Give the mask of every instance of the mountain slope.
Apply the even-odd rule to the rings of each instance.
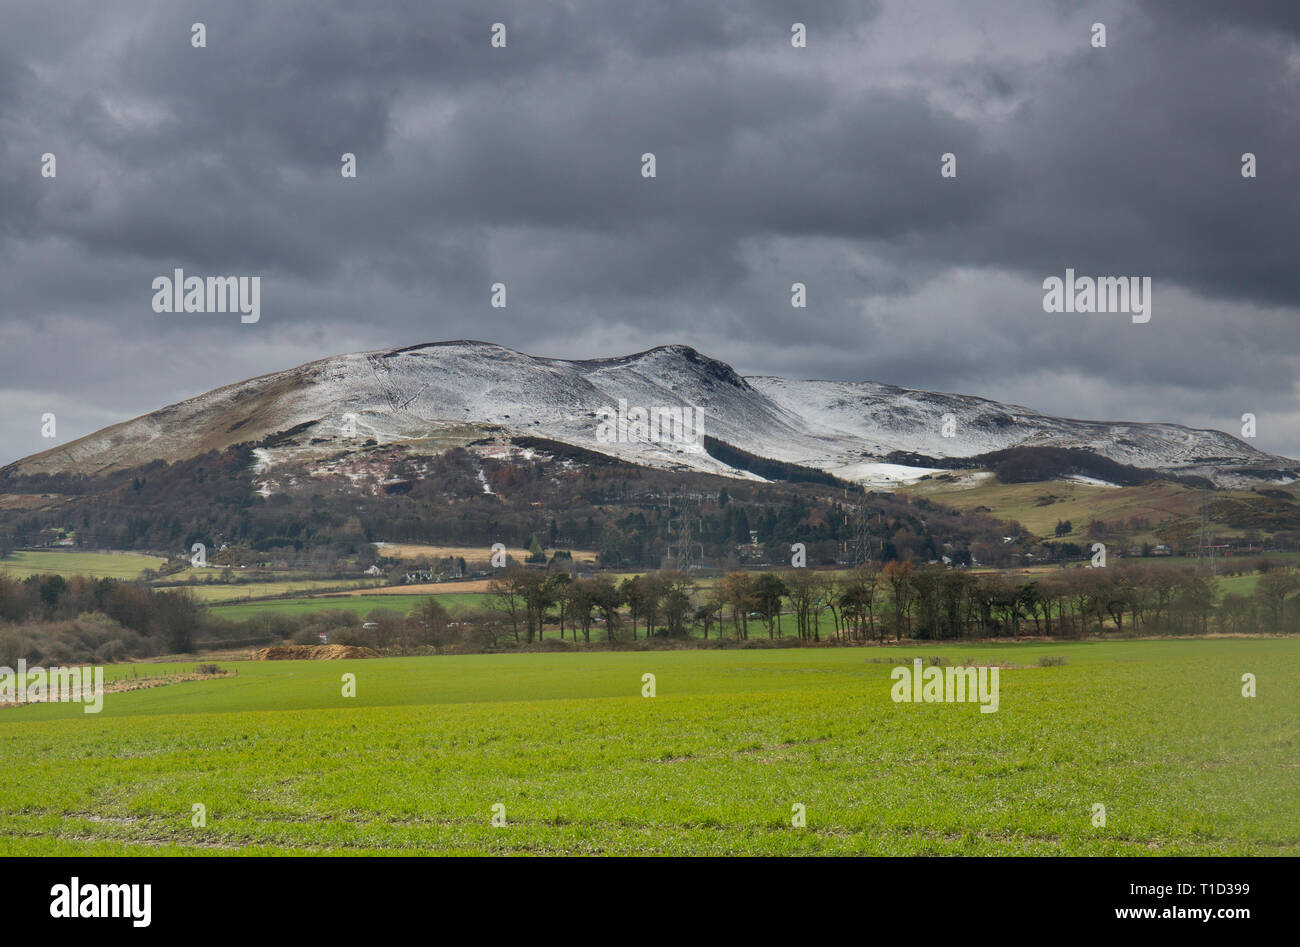
[[[170,462],[239,443],[258,442],[259,469],[266,471],[285,461],[332,457],[367,444],[404,444],[430,451],[496,436],[534,436],[586,448],[643,465],[747,476],[686,443],[612,442],[598,438],[602,409],[613,409],[623,398],[629,407],[702,409],[704,433],[753,454],[820,469],[845,479],[870,482],[896,475],[884,460],[897,452],[933,458],[960,458],[1016,446],[1079,448],[1139,468],[1231,478],[1234,471],[1294,471],[1298,464],[1259,451],[1226,434],[1172,424],[1116,423],[1063,419],[975,397],[918,391],[866,382],[796,381],[769,376],[741,377],[725,364],[678,344],[618,358],[573,361],[530,356],[494,344],[456,341],[336,356],[220,388],[19,461],[7,468],[10,473],[103,473],[127,469],[159,459]]]

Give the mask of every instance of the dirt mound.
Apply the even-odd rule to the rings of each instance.
[[[364,647],[333,644],[331,645],[295,645],[268,647],[252,652],[249,656],[251,660],[334,660],[379,657],[379,653],[372,649]]]

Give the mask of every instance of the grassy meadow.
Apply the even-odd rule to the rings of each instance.
[[[1270,638],[619,653],[481,655],[308,662],[232,662],[238,675],[105,695],[102,714],[84,714],[79,704],[41,704],[1,709],[0,854],[507,853],[534,854],[1300,854],[1300,639]],[[957,664],[1000,664],[1000,708],[984,715],[976,703],[893,703],[889,660],[941,656]],[[110,665],[108,677],[168,673],[167,665]],[[1258,697],[1241,696],[1244,672],[1258,676]],[[344,673],[356,674],[356,697],[341,696]],[[656,675],[656,697],[640,696],[645,673]],[[806,807],[806,828],[791,825],[794,804]],[[206,806],[206,826],[192,826],[193,806]],[[1106,826],[1093,826],[1093,805],[1106,806]],[[504,807],[505,826],[490,824],[495,803]],[[1037,666],[1043,657],[1065,658],[1059,666]]]
[[[435,598],[454,615],[466,610],[486,607],[491,597],[485,593],[447,593],[435,595],[419,595],[395,593],[387,595],[379,594],[360,596],[337,595],[294,598],[256,602],[211,605],[210,610],[214,616],[236,621],[272,614],[302,615],[326,611],[344,611],[363,616],[377,609],[387,609],[406,614],[417,608],[430,598]]]
[[[40,550],[17,550],[0,560],[0,573],[15,579],[22,579],[32,575],[57,574],[67,577],[81,575],[98,578],[136,579],[148,569],[156,570],[165,565],[166,560],[158,557],[129,552],[83,552]]]

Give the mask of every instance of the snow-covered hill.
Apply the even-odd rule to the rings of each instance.
[[[492,436],[530,435],[570,444],[646,465],[745,476],[682,440],[602,437],[602,411],[616,411],[621,398],[629,409],[692,408],[703,411],[703,432],[755,455],[817,468],[863,482],[891,482],[925,472],[882,462],[890,453],[904,452],[939,458],[965,457],[1014,446],[1076,447],[1137,467],[1223,476],[1225,468],[1296,469],[1296,462],[1265,454],[1224,433],[1172,425],[1067,420],[975,397],[911,390],[867,382],[797,381],[768,376],[742,377],[727,365],[678,344],[619,358],[574,361],[530,356],[494,344],[456,341],[337,356],[230,385],[19,461],[9,469],[20,473],[61,472],[99,473],[138,466],[157,459],[170,461],[287,431],[257,454],[263,473],[284,461],[334,457],[372,441],[435,450]]]

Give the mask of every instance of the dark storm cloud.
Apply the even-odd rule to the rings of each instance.
[[[1280,31],[1300,36],[1300,7],[1291,0],[1253,0],[1249,2],[1224,2],[1220,0],[1151,0],[1149,8],[1158,13],[1160,20],[1179,22],[1185,27],[1217,32],[1226,27],[1246,28],[1268,34]]]
[[[18,3],[0,11],[0,226],[1,462],[41,448],[39,413],[58,411],[61,440],[233,380],[343,351],[472,336],[547,355],[588,357],[683,340],[751,372],[877,380],[1002,398],[1067,415],[1184,421],[1233,429],[1243,410],[1260,414],[1260,447],[1297,453],[1300,275],[1294,265],[1300,60],[1295,4],[1121,3],[534,2],[340,3]],[[253,328],[222,317],[152,313],[150,281],[178,266],[192,274],[261,274],[264,320]],[[1041,281],[1067,267],[1092,275],[1150,275],[1157,287],[1153,323],[1135,327],[1124,317],[1043,314]],[[509,309],[488,309],[488,286],[508,283]],[[792,281],[808,283],[810,309],[790,310]],[[39,177],[40,154],[58,154],[58,179]],[[357,154],[359,178],[339,177],[341,153]],[[809,48],[790,48],[793,21],[807,23]],[[1089,47],[1092,22],[1107,23],[1107,49]],[[509,47],[490,49],[489,28],[506,22]],[[938,176],[942,153],[957,154],[957,180]],[[190,47],[190,23],[207,24],[207,49]],[[1260,177],[1241,178],[1243,151],[1258,155]],[[640,156],[656,153],[658,178],[641,179]]]

